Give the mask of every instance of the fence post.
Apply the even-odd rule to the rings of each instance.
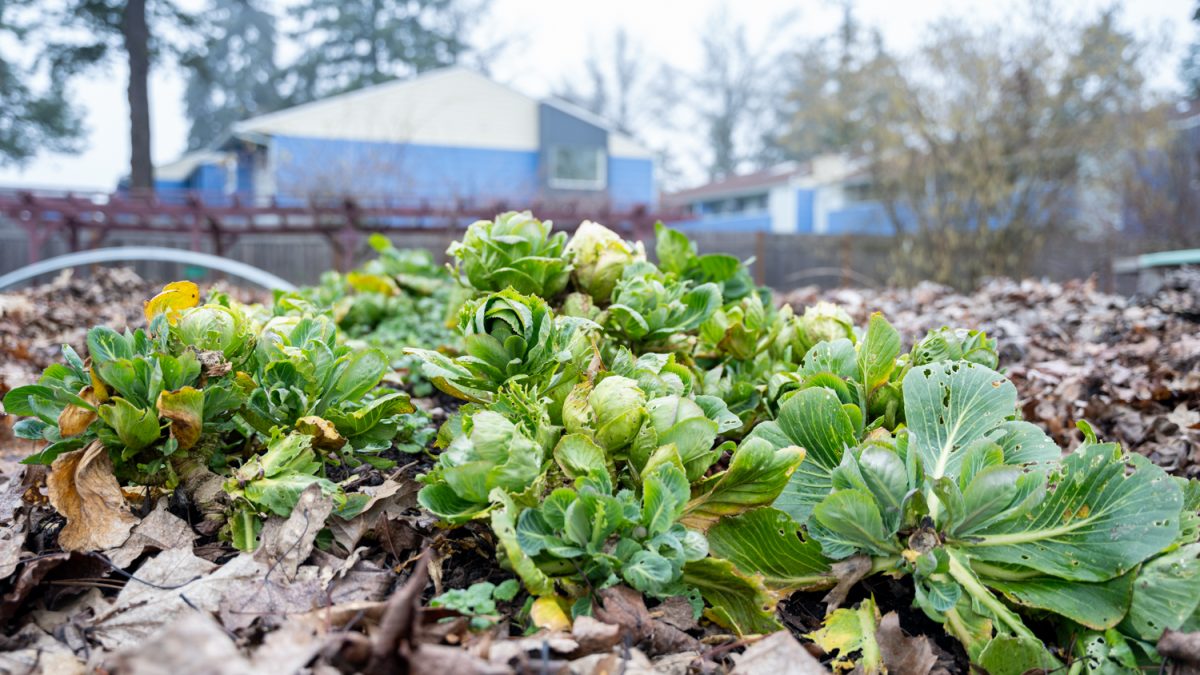
[[[766,243],[765,241],[766,233],[760,230],[755,232],[755,264],[754,268],[755,272],[755,283],[761,286],[766,285],[767,281],[766,258]]]
[[[843,236],[840,242],[841,274],[839,285],[843,288],[850,286],[851,279],[853,275],[852,262],[852,244],[851,235],[848,234]]]

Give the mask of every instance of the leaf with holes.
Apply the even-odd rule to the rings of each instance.
[[[968,446],[997,428],[1016,411],[1016,389],[1005,377],[988,368],[968,362],[938,362],[910,370],[903,380],[905,414],[910,435],[909,452],[915,452],[926,472],[934,479],[944,476],[956,476]]]
[[[828,495],[832,487],[832,471],[840,464],[844,450],[857,444],[853,423],[833,390],[817,387],[798,391],[782,405],[777,421],[762,423],[752,431],[747,439],[762,438],[777,448],[796,446],[805,450],[805,457],[773,505],[802,523],[807,521],[815,505]]]
[[[1020,565],[1068,580],[1101,582],[1119,576],[1170,545],[1178,536],[1182,494],[1180,487],[1161,469],[1139,455],[1126,455],[1117,446],[1108,444],[1087,444],[1063,460],[1061,470],[1051,476],[1046,497],[1024,516],[1002,520],[977,531],[957,544],[978,560]]]
[[[706,532],[713,556],[729,560],[743,573],[761,575],[765,586],[773,592],[783,595],[799,590],[814,590],[832,587],[838,581],[831,568],[831,562],[822,553],[820,543],[804,535],[799,525],[784,512],[771,508],[759,508],[732,517],[722,518]]]

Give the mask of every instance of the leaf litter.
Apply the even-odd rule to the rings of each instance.
[[[311,485],[290,517],[267,519],[257,553],[239,553],[198,529],[195,514],[163,497],[133,514],[103,461],[86,449],[64,455],[46,478],[36,468],[1,464],[7,480],[0,487],[0,614],[8,622],[0,656],[0,672],[84,672],[95,667],[130,673],[423,672],[507,673],[516,672],[825,672],[820,658],[794,637],[821,624],[818,616],[785,622],[794,629],[743,642],[698,625],[669,601],[648,609],[642,595],[620,586],[604,590],[592,618],[576,620],[572,629],[515,637],[506,619],[487,631],[470,632],[453,612],[433,609],[431,573],[455,575],[455,588],[467,580],[512,578],[494,566],[494,544],[479,530],[443,532],[417,509],[412,472],[398,472],[363,490],[370,500],[353,519],[330,518],[330,541],[318,542],[319,524],[335,507]],[[1093,282],[1051,283],[992,280],[968,296],[926,283],[910,290],[862,291],[801,289],[784,298],[798,308],[822,300],[837,302],[859,321],[883,309],[902,334],[918,335],[946,324],[982,329],[1001,340],[1003,363],[1017,387],[1025,416],[1068,447],[1083,439],[1066,421],[1086,417],[1102,436],[1122,443],[1179,476],[1200,476],[1200,328],[1196,324],[1200,276],[1182,274],[1156,296],[1128,299],[1099,292]],[[65,274],[50,285],[0,297],[0,391],[33,381],[64,343],[81,347],[87,325],[139,325],[141,310],[129,298],[148,297],[151,286],[122,270],[101,270],[87,283]],[[872,639],[890,672],[945,672],[946,656],[935,635],[906,635],[895,611],[884,611]],[[1159,650],[1184,662],[1195,661],[1194,642],[1177,633],[1165,635]],[[66,522],[44,507],[47,499],[65,505]],[[58,552],[60,548],[103,550],[102,554]],[[798,606],[796,597],[783,610],[785,619]],[[51,579],[57,592],[36,592]]]

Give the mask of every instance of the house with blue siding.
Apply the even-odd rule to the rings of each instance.
[[[237,195],[244,200],[298,203],[349,196],[365,201],[438,205],[504,203],[518,208],[535,202],[621,210],[656,204],[654,157],[648,149],[590,113],[561,101],[534,99],[464,67],[447,67],[409,79],[365,88],[239,122],[212,148],[156,169],[159,191],[192,190],[211,200]]]
[[[882,205],[872,197],[870,182],[860,163],[841,155],[820,156],[808,162],[787,162],[756,173],[734,176],[694,188],[664,195],[665,206],[685,209],[692,215],[692,219],[676,224],[683,229],[786,233],[836,234],[851,233],[887,235],[895,231]]]

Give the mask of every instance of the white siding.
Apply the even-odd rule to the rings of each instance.
[[[375,86],[259,117],[234,125],[235,132],[334,139],[536,151],[538,147],[538,102],[467,69],[452,67],[409,80]]]
[[[828,218],[831,211],[839,210],[845,206],[845,196],[841,184],[817,186],[814,196],[813,232],[819,234],[828,232]]]
[[[631,138],[615,131],[610,131],[608,135],[608,151],[610,156],[617,157],[645,159],[654,159],[654,154]]]
[[[772,187],[769,193],[768,202],[771,224],[771,231],[777,233],[794,233],[797,229],[797,216],[798,202],[796,189],[789,184]]]

